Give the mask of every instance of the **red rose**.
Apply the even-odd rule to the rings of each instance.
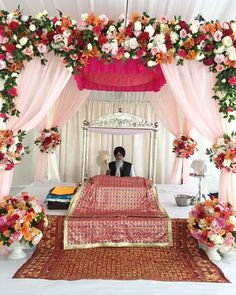
[[[12,30],[17,30],[18,29],[20,25],[19,25],[18,21],[14,20],[12,20],[8,25],[8,27]]]
[[[6,51],[12,54],[16,47],[14,44],[6,43],[5,45]]]
[[[0,160],[1,162],[4,158],[4,154],[0,152]]]
[[[94,26],[93,28],[93,32],[98,35],[100,33],[102,29],[102,27],[98,25],[99,26]]]
[[[108,42],[108,40],[104,34],[100,34],[98,39],[98,43],[101,45],[102,45]]]
[[[47,38],[51,41],[52,41],[55,33],[52,31],[51,31],[47,33]]]
[[[18,96],[17,91],[17,89],[16,88],[12,88],[8,90],[7,93],[12,96],[14,96],[12,97]]]
[[[208,66],[210,66],[214,64],[214,60],[213,59],[209,57],[210,58],[207,58],[203,59],[203,63]]]
[[[52,142],[52,136],[49,136],[45,138],[43,142],[43,144],[48,145]]]
[[[182,58],[184,58],[186,56],[187,52],[183,49],[179,49],[178,51],[178,55]]]

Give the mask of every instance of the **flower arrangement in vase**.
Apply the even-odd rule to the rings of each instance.
[[[24,154],[29,152],[28,147],[24,147],[22,143],[25,132],[24,132],[20,130],[16,133],[15,133],[11,130],[0,130],[0,170],[9,170],[13,169],[15,165],[19,163],[22,159]]]
[[[53,127],[49,129],[44,129],[40,132],[40,136],[33,142],[39,147],[41,153],[53,153],[58,145],[60,145],[61,141],[61,136],[57,127]]]
[[[12,246],[22,244],[27,244],[31,247],[39,243],[48,224],[45,208],[35,197],[31,197],[28,193],[22,191],[21,195],[12,197],[13,196],[6,196],[0,200],[0,246]]]
[[[189,215],[188,222],[188,227],[193,237],[197,239],[198,243],[206,250],[214,248],[216,252],[223,254],[225,251],[225,249],[230,249],[232,248],[236,238],[236,213],[230,205],[227,205],[220,201],[219,199],[212,196],[211,199],[199,203],[194,207],[192,209]]]
[[[183,136],[176,137],[174,141],[173,142],[173,148],[172,152],[175,152],[177,156],[177,157],[184,158],[188,158],[193,155],[196,150],[197,152],[197,142],[189,136],[185,135],[181,135]]]
[[[227,171],[228,172],[236,173],[236,132],[232,132],[230,136],[226,134],[224,134],[222,138],[218,138],[216,143],[214,144],[213,145],[211,149],[207,149],[207,150],[206,154],[210,156],[210,161],[214,163],[216,167],[216,168]]]

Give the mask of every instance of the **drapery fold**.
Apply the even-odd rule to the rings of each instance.
[[[25,68],[19,76],[18,87],[18,93],[19,95],[16,100],[16,104],[17,108],[21,113],[19,117],[11,117],[6,127],[7,129],[11,129],[14,131],[21,129],[27,132],[36,127],[46,114],[50,107],[55,102],[71,75],[57,56],[50,52],[47,56],[48,61],[46,65],[42,67],[40,60],[36,58],[26,64]],[[1,197],[9,193],[12,180],[13,171],[1,171],[0,184],[0,197]]]
[[[56,126],[60,128],[76,113],[87,98],[89,94],[90,90],[78,91],[76,84],[72,76],[71,77],[61,94],[48,113],[40,123],[38,127],[40,131],[45,128],[49,129]],[[59,168],[57,158],[55,152],[47,154],[45,153],[40,153],[38,163],[36,168],[35,179],[37,181],[47,180],[48,181],[61,181],[59,172]]]

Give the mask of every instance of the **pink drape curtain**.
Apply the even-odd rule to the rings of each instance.
[[[29,131],[39,124],[51,106],[60,94],[71,75],[57,56],[51,53],[52,54],[48,54],[48,61],[46,66],[42,66],[39,59],[36,58],[26,64],[23,72],[19,75],[18,88],[18,95],[16,102],[18,110],[21,112],[20,117],[12,117],[7,124],[7,128],[16,131],[20,129]],[[9,171],[0,171],[0,197],[8,194],[9,193],[13,175],[13,170]]]
[[[49,128],[57,126],[60,128],[67,123],[70,118],[76,113],[87,98],[90,92],[89,90],[79,91],[76,85],[76,83],[73,77],[71,77],[61,94],[57,100],[52,107],[49,114],[41,121],[38,127],[40,131],[45,128]],[[60,181],[59,170],[57,163],[56,157],[55,153],[50,154],[40,153],[39,158],[38,164],[36,168],[35,181],[43,181],[48,161],[48,169],[49,171],[48,180]]]
[[[182,123],[180,116],[177,104],[170,89],[167,83],[162,89],[159,93],[151,93],[149,97],[152,104],[160,119],[168,130],[175,136],[182,134],[188,135],[191,129],[191,125],[187,119],[182,117]],[[178,172],[182,169],[183,164],[183,183],[187,183],[191,182],[189,175],[190,162],[189,159],[183,159],[176,157],[173,168],[172,172],[172,176],[171,183],[179,183],[179,176]]]
[[[79,89],[81,90],[86,89],[108,91],[124,91],[128,92],[147,91],[159,91],[162,86],[166,83],[166,81],[160,66],[158,65],[154,67],[154,69],[150,70],[145,66],[141,63],[139,59],[128,59],[124,62],[123,60],[113,59],[112,63],[108,63],[95,57],[90,57],[89,60],[88,65],[82,69],[78,75],[75,75],[75,79]]]
[[[177,67],[175,63],[166,65],[162,65],[162,69],[166,78],[170,90],[174,98],[184,113],[184,114],[191,124],[204,136],[213,143],[224,134],[222,116],[219,112],[219,107],[218,102],[212,99],[213,94],[214,94],[212,89],[214,85],[214,74],[210,72],[206,66],[195,61],[190,62],[187,62],[182,66]],[[221,172],[219,187],[219,196],[226,201],[229,199],[230,175],[229,173]]]

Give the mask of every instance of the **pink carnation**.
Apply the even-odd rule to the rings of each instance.
[[[236,84],[236,76],[234,76],[228,79],[228,83],[232,86],[235,86]]]

